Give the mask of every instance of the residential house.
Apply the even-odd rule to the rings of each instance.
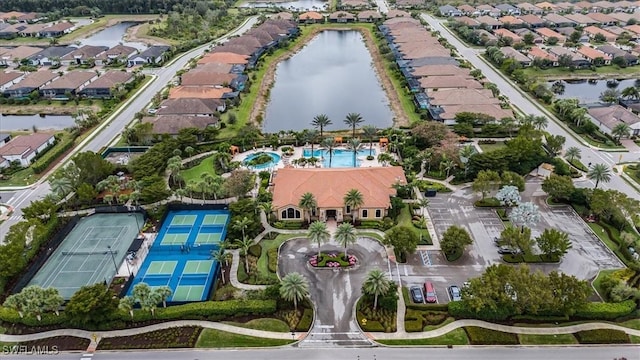
[[[180,98],[176,99],[168,99],[163,101],[157,110],[157,115],[181,115],[204,116],[213,117],[226,110],[226,105],[224,101],[219,99]]]
[[[482,114],[496,119],[509,118],[513,119],[514,117],[512,110],[503,109],[498,105],[475,105],[464,103],[466,104],[445,106],[442,107],[444,111],[438,115],[438,121],[442,121],[446,125],[456,125],[456,115],[463,112]]]
[[[339,4],[339,8],[342,9],[348,8],[349,9],[361,9],[369,7],[369,2],[366,0],[341,0]]]
[[[468,16],[463,16],[455,19],[456,22],[459,23],[463,24],[471,28],[476,28],[480,26],[480,22],[473,18],[467,17]]]
[[[158,135],[167,134],[175,138],[179,134],[181,130],[189,128],[196,128],[200,130],[204,130],[208,127],[219,127],[219,120],[217,117],[213,117],[182,115],[160,115],[153,117],[146,117],[142,119],[142,123],[152,123],[152,133]]]
[[[520,9],[510,4],[504,3],[503,4],[499,4],[494,7],[502,12],[501,13],[501,14],[506,15],[520,15],[521,13]]]
[[[44,152],[55,143],[55,138],[54,134],[40,132],[27,135],[21,135],[17,136],[0,148],[0,159],[3,159],[7,161],[0,161],[0,166],[5,167],[9,166],[10,163],[17,162],[23,167],[28,167],[37,155]]]
[[[169,99],[189,98],[212,99],[223,99],[236,97],[238,93],[233,91],[233,89],[220,86],[211,87],[195,86],[181,86],[183,85],[171,88],[169,95]]]
[[[399,8],[405,9],[406,8],[415,9],[419,8],[423,8],[427,6],[427,4],[426,0],[396,0],[396,7]]]
[[[609,106],[600,106],[588,108],[588,114],[590,115],[592,122],[598,126],[601,131],[607,134],[611,134],[616,125],[624,123],[628,125],[631,129],[631,135],[636,136],[640,135],[640,117],[629,110],[619,105],[611,105]]]
[[[480,12],[477,10],[472,6],[468,4],[463,4],[457,7],[457,9],[461,12],[463,16],[480,16]]]
[[[357,17],[353,14],[345,11],[338,11],[331,13],[329,16],[329,22],[336,23],[344,23],[355,22],[356,18]]]
[[[525,55],[516,50],[512,47],[501,47],[500,50],[506,59],[507,58],[511,58],[520,63],[523,67],[527,67],[531,65],[531,59]]]
[[[293,14],[289,12],[281,12],[271,15],[270,19],[292,20],[293,20]]]
[[[273,205],[275,209],[277,220],[282,221],[294,220],[299,222],[305,218],[304,209],[300,208],[299,201],[303,194],[312,193],[316,199],[317,207],[311,210],[311,217],[317,217],[321,222],[331,219],[341,222],[345,220],[345,215],[357,212],[356,219],[365,220],[380,220],[387,216],[391,203],[390,198],[396,195],[395,186],[408,184],[403,169],[397,166],[388,167],[307,169],[303,168],[287,168],[279,169],[273,178]],[[363,203],[358,209],[352,209],[344,204],[344,196],[352,189],[359,191],[362,196]]]
[[[461,76],[467,78],[471,78],[469,69],[459,67],[458,66],[450,64],[439,65],[426,65],[418,67],[412,68],[409,70],[415,78],[427,77],[434,76]]]
[[[25,76],[25,74],[21,72],[7,71],[0,73],[0,92],[4,92],[5,90],[21,81]]]
[[[76,29],[75,23],[66,22],[60,22],[52,25],[43,29],[39,33],[39,37],[50,38],[55,38],[60,37],[66,34],[70,33]]]
[[[128,58],[127,64],[129,67],[141,65],[161,65],[167,58],[171,46],[153,45],[148,48],[142,52],[138,54],[132,55]]]
[[[457,17],[462,16],[464,15],[462,11],[461,11],[455,7],[447,4],[448,5],[440,6],[439,8],[439,12],[441,16],[446,17]]]
[[[77,49],[76,47],[68,46],[51,46],[29,57],[28,59],[31,65],[36,66],[52,66],[60,64],[60,59],[65,55]]]
[[[535,4],[536,7],[541,9],[545,12],[550,13],[554,13],[560,9],[554,4],[550,2],[544,1],[545,2],[540,2]]]
[[[536,15],[544,13],[543,12],[543,10],[534,5],[530,3],[520,3],[516,5],[515,6],[520,10],[521,14],[532,14]]]
[[[637,39],[640,38],[640,25],[639,25],[633,24],[635,25],[628,25],[623,28],[625,30],[626,30],[633,36]]]
[[[238,92],[243,90],[248,79],[247,75],[227,72],[228,73],[217,72],[191,71],[183,74],[181,77],[181,85],[186,86],[223,86],[230,87]]]
[[[60,62],[63,66],[78,65],[83,65],[88,64],[93,61],[94,63],[97,56],[102,53],[110,49],[106,46],[99,46],[85,45],[77,49],[76,49],[60,58]]]
[[[537,59],[541,59],[548,62],[552,66],[558,66],[558,57],[537,46],[533,46],[528,50],[527,55],[530,59],[534,60]]]
[[[0,23],[0,39],[12,39],[17,37],[19,32],[19,29],[14,25],[6,23]]]
[[[574,12],[578,12],[582,11],[582,8],[574,3],[568,2],[559,2],[555,3],[556,7],[562,12],[566,14],[572,13]]]
[[[89,98],[111,98],[113,91],[135,80],[134,74],[130,72],[115,70],[109,70],[103,74],[94,81],[87,85],[77,93],[81,96]]]
[[[41,88],[40,92],[43,97],[50,98],[68,98],[69,94],[73,96],[78,95],[81,90],[90,83],[98,78],[98,74],[93,71],[72,71],[63,75],[57,79],[46,85]]]
[[[215,63],[234,64],[242,64],[246,65],[248,62],[248,56],[234,53],[226,52],[217,52],[215,53],[209,53],[205,55],[200,59],[198,61],[198,65],[203,64]]]
[[[396,18],[400,17],[400,18],[404,17],[405,18],[410,18],[411,16],[411,14],[405,11],[401,10],[393,9],[389,9],[388,13],[386,15],[388,19]]]
[[[598,24],[598,21],[595,20],[590,17],[580,13],[576,13],[572,14],[565,14],[564,17],[572,21],[576,24],[576,26],[584,27]]]
[[[593,12],[597,11],[593,6],[593,5],[591,2],[583,0],[580,1],[575,3],[574,2],[574,6],[579,7],[581,12]]]
[[[616,38],[626,32],[626,30],[618,26],[608,26],[603,28],[604,30],[609,32],[615,35],[616,37]]]
[[[590,39],[594,39],[597,34],[601,34],[605,38],[607,42],[614,42],[617,38],[617,36],[607,31],[595,26],[588,26],[583,29],[583,33],[589,36]]]
[[[591,18],[601,25],[604,26],[618,25],[619,21],[616,19],[606,14],[597,12],[594,12],[586,14],[586,16]]]
[[[38,21],[42,19],[42,16],[34,12],[25,13],[16,11],[11,11],[5,13],[0,16],[0,21],[11,23],[33,23]]]
[[[519,29],[512,29],[513,32],[519,36],[524,39],[524,35],[531,34],[533,37],[533,43],[536,44],[540,44],[544,43],[544,39],[538,34],[534,32],[527,28],[523,28]]]
[[[574,27],[577,25],[576,24],[573,20],[569,19],[564,16],[554,13],[550,13],[543,17],[549,27]]]
[[[596,47],[596,49],[608,55],[613,59],[620,57],[624,58],[627,65],[632,66],[638,64],[639,58],[633,55],[628,52],[617,47],[612,45],[604,45]]]
[[[382,19],[382,15],[377,11],[371,10],[365,10],[367,11],[362,11],[357,14],[358,21],[363,22],[376,22]]]
[[[566,37],[563,35],[555,31],[545,27],[541,27],[543,28],[539,28],[535,29],[535,33],[536,31],[545,41],[549,41],[552,38],[556,38],[560,44],[564,43],[566,41]]]
[[[639,22],[640,18],[640,13],[635,12],[633,13],[619,12],[609,13],[608,15],[613,18],[617,20],[622,24],[626,24],[633,19],[633,21]]]
[[[437,91],[427,91],[429,113],[434,120],[443,122],[448,125],[453,125],[456,123],[455,118],[456,114],[462,112],[466,112],[481,113],[499,119],[506,117],[514,118],[510,111],[501,109],[500,100],[493,97],[492,92],[486,89],[441,89]]]
[[[474,31],[479,38],[483,46],[492,46],[497,45],[498,41],[498,37],[489,32],[485,30],[476,30]]]
[[[581,55],[586,59],[592,64],[597,66],[602,65],[610,65],[611,63],[612,57],[608,55],[589,46],[584,46],[578,47],[577,53]]]
[[[303,23],[311,24],[312,23],[324,23],[325,19],[323,15],[321,13],[314,11],[310,11],[300,14],[298,17],[298,22]]]
[[[24,37],[32,37],[37,38],[42,36],[41,34],[42,30],[49,27],[51,24],[35,24],[29,25],[21,24],[17,24],[13,27],[18,30],[19,30],[18,35]]]
[[[506,29],[495,29],[493,33],[500,38],[506,38],[511,39],[511,43],[514,44],[519,43],[523,41],[521,37],[518,35]]]
[[[501,11],[490,5],[484,4],[483,4],[476,7],[476,10],[479,11],[481,16],[489,16],[495,18],[501,16]]]
[[[555,56],[559,59],[562,56],[567,56],[571,57],[572,65],[577,68],[586,68],[590,66],[591,62],[583,57],[583,56],[566,48],[559,46],[550,46],[547,51],[551,54]]]
[[[598,1],[593,3],[592,4],[592,9],[596,11],[594,12],[607,13],[612,12],[616,7],[615,3],[611,1]]]
[[[419,81],[421,86],[423,90],[446,89],[483,89],[483,85],[476,81],[471,78],[460,76],[455,75],[453,76],[432,76],[420,78]]]
[[[502,27],[503,25],[500,21],[493,17],[487,15],[483,15],[475,19],[478,23],[483,24],[484,24],[490,29],[494,30]]]
[[[524,26],[524,22],[520,19],[511,15],[501,17],[497,19],[501,22],[502,22],[504,27],[509,28],[516,28]]]
[[[15,98],[19,98],[28,97],[33,91],[37,91],[59,77],[57,73],[45,70],[42,70],[29,73],[19,82],[7,88],[4,92],[3,95]]]
[[[531,28],[536,28],[545,26],[545,20],[538,16],[533,14],[525,14],[527,15],[522,15],[518,17],[520,19]]]
[[[23,46],[19,46],[14,48],[2,48],[0,51],[0,66],[14,67],[19,66],[22,60],[26,59],[35,54],[43,50],[39,47]]]
[[[96,56],[96,65],[122,64],[125,64],[129,58],[138,52],[137,48],[126,46],[120,44],[115,46]]]

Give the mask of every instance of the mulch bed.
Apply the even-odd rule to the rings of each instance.
[[[198,327],[178,327],[168,329],[155,331],[131,336],[107,338],[101,340],[98,346],[97,350],[143,349],[178,348],[190,348],[194,347],[201,332],[202,328]]]
[[[85,351],[88,347],[90,343],[90,339],[87,339],[69,336],[57,336],[59,337],[54,337],[31,341],[22,342],[18,345],[25,346],[30,349],[30,348],[34,347],[42,349],[47,349],[52,352],[54,349],[58,351],[69,351],[80,350]]]

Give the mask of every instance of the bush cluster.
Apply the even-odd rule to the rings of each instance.
[[[435,311],[424,311],[411,309],[407,309],[405,316],[405,327],[406,331],[411,332],[418,332],[423,331],[425,325],[436,325],[440,324],[445,321],[448,316],[447,312]]]
[[[471,345],[515,345],[519,344],[519,341],[517,335],[512,333],[507,333],[499,331],[470,326],[468,327],[464,327],[465,331],[467,334]]]
[[[50,150],[43,154],[43,156],[36,160],[31,166],[34,173],[39,174],[46,170],[53,161],[54,161],[73,146],[75,140],[75,136],[65,137],[61,142],[55,144]]]
[[[302,229],[304,224],[303,222],[299,221],[281,221],[274,223],[273,226],[278,229],[284,229],[295,230]]]
[[[276,248],[272,248],[267,251],[268,263],[268,267],[269,271],[275,273],[277,272],[278,258],[278,249]]]
[[[262,248],[260,244],[254,244],[248,248],[248,253],[253,256],[257,258],[259,258],[260,257],[262,252]]]
[[[296,331],[308,331],[310,328],[313,321],[313,310],[308,308],[305,308],[302,316],[296,327]]]
[[[593,302],[587,303],[576,310],[575,317],[582,319],[590,319],[611,320],[628,315],[635,310],[636,306],[635,301],[631,300],[625,300],[627,301],[616,303],[605,303]]]
[[[500,201],[498,199],[491,197],[490,197],[478,200],[473,204],[477,207],[501,207]]]

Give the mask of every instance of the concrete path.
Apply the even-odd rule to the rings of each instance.
[[[441,250],[438,235],[436,231],[432,220],[427,207],[422,207],[421,210],[422,216],[426,219],[427,229],[432,241],[432,245],[419,245],[417,250],[427,250],[425,251],[432,250],[437,251]],[[414,188],[414,192],[418,201],[424,199],[424,196],[417,186]]]
[[[267,285],[254,285],[246,284],[239,282],[237,275],[240,262],[240,253],[238,249],[228,250],[228,252],[232,254],[232,259],[230,272],[229,276],[230,282],[233,286],[239,289],[246,290],[263,290],[267,288]]]

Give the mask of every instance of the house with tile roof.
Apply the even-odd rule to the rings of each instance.
[[[629,110],[619,105],[612,105],[608,106],[597,106],[588,108],[588,113],[593,123],[596,124],[601,131],[610,135],[615,126],[623,123],[628,125],[632,131],[631,135],[636,136],[640,135],[640,117]]]
[[[520,63],[523,67],[527,67],[531,65],[531,59],[517,50],[512,47],[503,47],[499,49],[504,56],[506,60],[506,58],[511,58]]]
[[[481,24],[485,24],[489,29],[493,29],[494,30],[502,27],[503,25],[500,21],[495,18],[488,15],[484,15],[474,19]]]
[[[195,86],[181,86],[183,85],[171,88],[169,95],[169,99],[191,98],[210,99],[224,99],[237,96],[238,93],[233,91],[233,89],[220,86],[211,87]]]
[[[520,19],[531,28],[543,27],[546,23],[545,20],[538,16],[533,14],[525,14],[527,15],[522,15],[518,17]]]
[[[601,34],[605,38],[607,42],[614,42],[617,38],[617,36],[605,30],[595,26],[588,26],[583,29],[583,33],[589,36],[590,39],[594,39],[597,34]]]
[[[382,19],[382,15],[377,11],[371,10],[364,10],[366,11],[362,11],[357,14],[358,21],[363,22],[376,22]]]
[[[580,13],[575,13],[571,14],[565,14],[564,17],[572,21],[578,26],[584,27],[598,24],[598,21],[597,21],[593,19],[592,18]]]
[[[43,70],[29,73],[19,82],[9,87],[3,92],[4,96],[19,98],[27,97],[34,91],[39,90],[59,77],[57,73],[51,71]]]
[[[597,12],[594,12],[586,14],[586,16],[591,18],[596,21],[596,22],[602,26],[618,25],[619,21],[616,19],[606,14]]]
[[[200,59],[198,60],[198,64],[218,63],[229,64],[248,64],[248,56],[234,53],[230,52],[216,52],[214,53],[209,53],[205,55]]]
[[[115,70],[109,70],[101,75],[94,81],[87,85],[79,91],[79,95],[88,98],[99,98],[106,99],[111,98],[113,90],[117,88],[121,88],[125,85],[135,80],[134,74],[130,72]]]
[[[556,55],[552,54],[541,48],[536,46],[533,46],[528,50],[527,55],[529,58],[533,60],[537,59],[541,59],[549,62],[551,66],[558,66],[558,58]]]
[[[525,3],[520,3],[516,5],[515,6],[520,9],[522,15],[523,14],[542,14],[543,10],[534,5],[530,3],[524,2]]]
[[[152,123],[152,133],[158,135],[162,135],[166,134],[173,137],[178,136],[181,130],[189,128],[195,128],[200,130],[204,130],[208,127],[219,127],[219,119],[215,117],[195,116],[185,115],[160,115],[153,117],[146,117],[142,119],[142,123]]]
[[[192,98],[179,98],[177,99],[165,99],[160,105],[157,110],[157,115],[181,115],[204,116],[212,117],[226,110],[226,105],[224,101],[220,99]]]
[[[76,29],[76,25],[74,23],[66,21],[62,21],[64,22],[59,22],[43,29],[39,32],[39,37],[49,38],[53,38],[60,37],[66,34],[70,33]]]
[[[310,24],[311,23],[324,23],[325,20],[324,15],[318,12],[314,11],[311,11],[300,14],[298,17],[298,22]]]
[[[9,71],[0,72],[0,93],[12,86],[16,84],[24,78],[25,74],[21,72]]]
[[[76,47],[70,46],[50,46],[37,53],[33,55],[28,58],[30,64],[34,66],[52,66],[60,64],[60,59],[65,55],[77,49]]]
[[[10,163],[17,162],[23,167],[28,167],[37,155],[46,151],[51,146],[55,144],[55,138],[54,134],[40,132],[27,135],[21,135],[17,136],[0,148],[0,167],[8,167]]]
[[[511,43],[514,44],[522,42],[523,40],[520,36],[514,33],[507,29],[502,28],[504,29],[498,29],[494,30],[493,34],[499,37],[499,38],[502,37],[506,38],[511,39]]]
[[[511,15],[506,15],[508,16],[503,16],[497,19],[501,22],[502,22],[505,27],[513,28],[514,27],[520,27],[524,25],[524,22],[520,19],[516,17]]]
[[[564,43],[566,41],[566,37],[563,35],[555,31],[545,27],[541,27],[543,28],[539,28],[535,29],[535,33],[536,32],[546,41],[547,41],[552,38],[556,38],[560,44]]]
[[[354,14],[344,11],[338,11],[331,13],[328,18],[329,22],[336,23],[345,23],[354,22],[356,21],[356,17]]]
[[[105,65],[117,63],[122,64],[126,64],[128,58],[137,53],[138,51],[136,48],[119,44],[96,56],[96,65]]]
[[[40,95],[46,98],[66,98],[69,94],[73,96],[78,95],[80,91],[94,80],[98,78],[98,74],[93,71],[72,71],[65,74],[48,84],[40,88]]]
[[[317,218],[322,222],[332,218],[339,222],[344,221],[346,215],[357,212],[356,219],[367,220],[381,220],[388,214],[388,210],[391,206],[391,197],[396,195],[395,184],[408,184],[402,167],[396,166],[387,167],[351,168],[322,168],[318,169],[296,168],[289,168],[279,169],[273,176],[273,198],[272,203],[276,211],[276,216],[279,221],[301,221],[305,218],[304,210],[298,206],[301,196],[309,191],[316,198],[317,208],[312,210],[312,217]],[[363,204],[357,209],[352,209],[344,205],[344,197],[351,189],[356,189],[362,194]]]
[[[109,49],[107,46],[98,46],[86,45],[76,49],[60,58],[60,61],[63,66],[78,65],[87,64],[91,61],[95,61],[96,57]]]
[[[168,58],[169,54],[170,46],[158,45],[153,45],[138,54],[131,55],[127,60],[127,65],[130,67],[134,66],[147,65],[161,65]]]
[[[592,64],[597,66],[604,65],[610,65],[611,63],[612,57],[609,55],[595,49],[589,46],[582,46],[577,49],[577,53],[581,55],[586,59]]]
[[[612,45],[603,45],[596,48],[596,49],[608,55],[613,59],[618,57],[622,57],[625,63],[629,66],[637,65],[639,61],[638,57],[622,49]]]

